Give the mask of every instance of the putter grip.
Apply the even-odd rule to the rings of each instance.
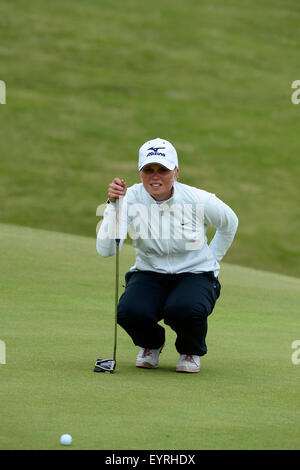
[[[118,245],[120,242],[120,199],[118,198],[117,197],[115,201],[116,217],[116,238],[115,240]]]

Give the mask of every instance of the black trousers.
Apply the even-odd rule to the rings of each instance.
[[[221,286],[213,272],[201,273],[162,274],[149,271],[126,272],[125,279],[126,283],[125,290],[119,299],[117,319],[119,324],[131,337],[135,345],[145,348],[156,349],[162,346],[165,341],[165,328],[157,322],[162,320],[176,332],[177,336],[175,345],[179,354],[190,354],[202,356],[207,353],[206,339],[207,331],[207,318],[211,313],[220,294]]]

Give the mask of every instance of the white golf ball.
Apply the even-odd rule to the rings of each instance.
[[[63,445],[71,445],[72,441],[72,436],[69,434],[63,434],[60,438],[60,443]]]

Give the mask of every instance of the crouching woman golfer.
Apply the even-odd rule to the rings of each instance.
[[[176,333],[175,345],[180,357],[176,366],[176,372],[197,373],[200,369],[200,357],[206,354],[207,318],[211,313],[220,294],[221,287],[217,277],[220,269],[220,263],[233,241],[238,225],[238,219],[232,209],[213,194],[177,181],[179,170],[176,150],[170,142],[158,138],[147,142],[140,148],[138,168],[141,182],[128,188],[124,180],[116,177],[108,188],[108,199],[103,221],[97,235],[97,252],[104,257],[115,255],[115,225],[118,214],[121,223],[120,248],[128,232],[132,239],[136,254],[135,264],[125,275],[126,287],[118,302],[118,323],[131,337],[135,345],[141,347],[135,361],[137,367],[153,369],[158,367],[159,356],[165,343],[165,330],[160,321],[171,327]],[[206,233],[208,225],[216,229],[213,237],[208,245]],[[116,215],[116,206],[115,202],[118,197],[121,207]]]

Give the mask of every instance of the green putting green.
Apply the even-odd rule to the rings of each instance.
[[[210,319],[207,341],[209,353],[202,360],[202,369],[198,375],[176,374],[174,370],[178,355],[175,349],[173,332],[167,327],[167,342],[157,370],[144,370],[135,368],[136,348],[126,334],[118,327],[117,371],[113,374],[94,374],[93,367],[97,357],[111,357],[113,345],[114,289],[114,258],[101,258],[96,252],[94,239],[36,229],[0,224],[1,266],[1,321],[0,338],[6,344],[6,364],[0,364],[1,400],[0,449],[63,449],[58,440],[64,432],[73,436],[72,449],[299,449],[299,378],[300,366],[292,363],[292,342],[299,338],[300,280],[293,278],[223,263],[221,272],[222,294]],[[124,274],[133,263],[133,249],[126,244],[120,252],[121,294]]]

